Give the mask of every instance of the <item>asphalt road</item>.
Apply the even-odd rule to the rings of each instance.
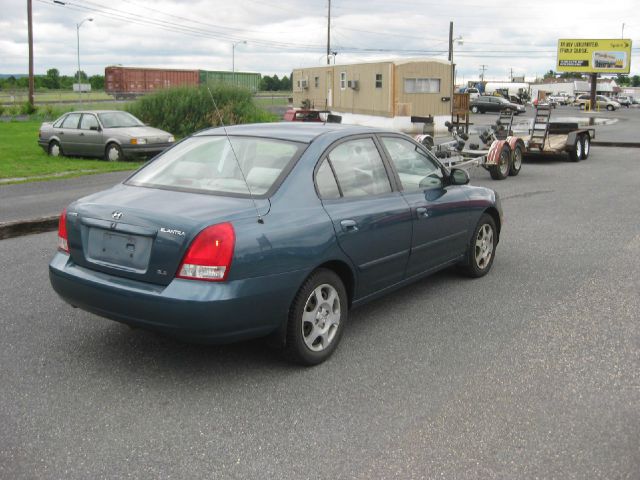
[[[0,478],[86,479],[91,478],[373,479],[382,478],[510,479],[537,478],[637,479],[640,471],[640,290],[640,156],[637,150],[593,147],[591,159],[575,164],[559,159],[526,163],[518,177],[495,183],[484,170],[473,172],[473,182],[494,187],[502,196],[506,220],[492,273],[473,281],[448,270],[352,312],[342,343],[330,361],[306,370],[286,364],[259,341],[221,347],[194,346],[124,326],[69,307],[56,297],[47,280],[47,263],[55,247],[55,232],[0,241],[0,332]]]

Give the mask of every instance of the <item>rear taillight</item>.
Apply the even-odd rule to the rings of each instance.
[[[64,209],[61,214],[59,219],[58,230],[58,249],[67,253],[69,253],[68,242],[67,228],[66,221],[66,209]]]
[[[212,281],[223,281],[227,278],[232,260],[235,242],[235,233],[231,223],[223,223],[207,227],[198,234],[189,247],[181,263],[177,276],[179,278]]]

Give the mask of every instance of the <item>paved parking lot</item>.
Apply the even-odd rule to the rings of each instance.
[[[326,364],[305,370],[285,363],[259,341],[222,347],[194,346],[129,328],[69,307],[56,297],[48,284],[47,263],[55,247],[55,232],[1,241],[0,302],[0,478],[311,478],[571,478],[636,479],[640,470],[640,210],[640,150],[594,147],[589,161],[570,163],[561,158],[525,163],[519,176],[495,183],[482,169],[472,172],[472,182],[495,188],[503,198],[506,220],[493,271],[485,278],[468,281],[452,271],[443,272],[353,312],[339,350]]]

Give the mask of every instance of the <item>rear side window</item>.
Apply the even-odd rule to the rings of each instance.
[[[337,182],[344,197],[354,197],[383,194],[391,191],[391,185],[381,157],[372,139],[368,138],[347,141],[339,145],[330,152],[328,157],[337,178]]]
[[[170,189],[229,194],[250,195],[262,195],[267,193],[302,149],[303,145],[298,143],[266,138],[247,137],[197,136],[187,139],[168,150],[128,180],[126,184]]]
[[[64,120],[62,124],[62,128],[74,128],[72,129],[78,128],[79,118],[80,120],[80,114],[78,113],[70,113]]]
[[[332,199],[339,198],[341,195],[333,173],[327,159],[326,158],[316,172],[316,185],[319,196],[324,199]]]

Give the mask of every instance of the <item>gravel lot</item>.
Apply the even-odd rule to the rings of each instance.
[[[560,158],[525,163],[519,176],[495,183],[483,169],[472,172],[472,182],[495,188],[503,198],[506,220],[493,271],[485,278],[469,281],[448,270],[354,311],[338,352],[325,364],[308,370],[289,366],[259,341],[220,347],[194,346],[124,326],[69,307],[56,297],[48,284],[47,263],[55,247],[55,232],[0,241],[0,313],[0,478],[256,478],[302,479],[373,478],[542,478],[637,479],[640,468],[640,218],[640,150],[594,147],[588,160],[572,164]]]

